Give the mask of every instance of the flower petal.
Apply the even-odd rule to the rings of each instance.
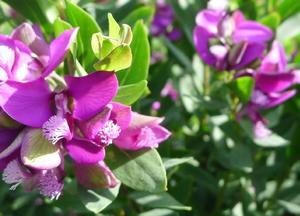
[[[62,163],[61,154],[59,148],[52,144],[44,138],[43,133],[41,129],[25,129],[24,135],[22,139],[21,150],[21,159],[24,165],[36,169],[50,169],[58,167]]]
[[[0,105],[3,110],[12,118],[19,122],[28,126],[35,127],[41,127],[45,121],[46,121],[52,116],[52,112],[50,108],[50,104],[51,94],[49,87],[46,81],[42,79],[39,79],[34,81],[25,83],[21,83],[13,81],[8,81],[5,83],[0,85]]]
[[[261,90],[266,93],[277,92],[282,91],[290,87],[294,84],[295,77],[293,73],[257,73],[256,78],[256,86]]]
[[[110,118],[112,120],[118,125],[121,129],[122,130],[126,129],[129,125],[131,121],[131,107],[129,106],[124,105],[119,103],[113,102],[111,103],[113,107],[112,112]]]
[[[296,94],[296,90],[289,90],[291,91],[287,91],[279,93],[274,93],[270,95],[269,96],[269,103],[264,107],[262,108],[267,109],[268,109],[276,106],[284,102],[292,97]]]
[[[75,162],[79,164],[94,164],[104,159],[105,155],[105,149],[87,140],[83,140],[75,139],[75,138],[65,144],[65,147],[68,152],[68,153]]]
[[[118,86],[118,82],[115,74],[111,72],[105,72],[95,72],[83,77],[75,77],[67,76],[65,79],[67,83],[70,96],[73,97],[74,106],[73,115],[74,118],[80,120],[85,120],[90,118],[102,111],[105,106],[109,103],[116,94]]]
[[[49,75],[63,60],[65,55],[69,49],[71,44],[76,38],[78,30],[78,28],[74,28],[74,29],[64,31],[61,35],[51,42],[50,47],[50,57],[47,66],[43,72],[43,77],[45,77]]]
[[[245,41],[253,43],[260,43],[265,42],[271,39],[273,35],[272,30],[265,26],[254,21],[241,21],[237,26],[233,34],[233,39],[235,43],[238,43],[242,41]]]

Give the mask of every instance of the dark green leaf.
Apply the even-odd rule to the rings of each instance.
[[[125,18],[122,22],[127,24],[131,26],[133,26],[137,21],[142,20],[147,24],[151,24],[150,23],[154,14],[154,8],[149,6],[143,6],[138,8],[133,11],[127,16]]]
[[[148,149],[136,151],[127,151],[121,150],[111,145],[107,152],[107,162],[115,175],[122,183],[134,189],[143,191],[154,192],[161,192],[167,190],[167,185],[166,172],[163,166],[163,164],[159,155],[155,149]]]

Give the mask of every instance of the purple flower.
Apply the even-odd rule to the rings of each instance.
[[[175,15],[172,7],[164,2],[165,1],[159,1],[156,5],[156,12],[153,19],[150,30],[151,34],[152,35],[156,37],[161,35],[165,35],[167,37],[171,40],[179,40],[182,34],[180,30],[172,26],[175,18]]]
[[[28,23],[24,23],[15,29],[15,30],[10,37],[4,35],[0,35],[0,81],[4,82],[8,80],[22,82],[26,82],[35,80],[41,77],[45,77],[51,73],[62,61],[72,42],[75,39],[78,29],[73,29],[63,32],[59,37],[52,41],[50,45],[47,44],[44,39],[38,26],[32,26]]]
[[[152,104],[152,107],[151,105],[152,110],[156,111],[160,109],[161,105],[162,104],[158,101],[154,101]]]
[[[145,148],[157,148],[159,144],[167,139],[172,134],[168,130],[160,125],[163,120],[163,118],[154,117],[142,115],[134,112],[132,112],[132,120],[129,126],[126,130],[121,131],[120,135],[118,137],[114,142],[120,149],[135,150]]]
[[[287,61],[285,53],[283,48],[278,42],[274,41],[272,47],[270,51],[262,60],[261,66],[252,75],[256,82],[255,87],[252,94],[250,102],[247,107],[246,111],[250,119],[254,125],[254,132],[255,136],[261,138],[266,136],[270,134],[270,131],[266,128],[267,122],[261,115],[259,112],[259,110],[269,109],[281,104],[296,94],[296,90],[287,90],[291,87],[298,82],[297,72],[292,69],[287,69]]]
[[[160,95],[162,96],[160,97],[164,97],[168,96],[175,102],[176,102],[178,98],[178,94],[176,89],[173,86],[172,82],[170,80],[168,81],[167,82],[164,87],[161,91]]]
[[[196,49],[203,61],[207,64],[221,71],[226,70],[239,69],[243,68],[257,59],[261,57],[265,48],[265,43],[272,38],[272,31],[268,28],[256,22],[246,20],[241,12],[237,11],[230,15],[224,10],[215,10],[207,9],[198,13],[196,20],[197,25],[194,30],[194,41]]]

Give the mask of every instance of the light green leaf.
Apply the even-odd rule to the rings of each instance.
[[[251,96],[253,88],[255,83],[253,78],[245,76],[246,77],[240,77],[234,81],[234,88],[235,92],[241,100],[241,101],[245,103],[248,102]]]
[[[142,213],[137,216],[154,216],[152,215],[159,216],[178,216],[180,215],[172,210],[168,209],[155,209],[145,212]]]
[[[164,168],[160,157],[158,153],[155,149],[148,149],[136,151],[127,151],[121,150],[113,146],[111,146],[107,151],[106,161],[109,166],[117,178],[124,184],[134,189],[143,191],[154,192],[161,192],[167,190],[167,185],[166,172]]]
[[[92,190],[81,187],[79,187],[79,195],[81,200],[87,209],[91,211],[96,214],[100,212],[104,209],[109,205],[110,205],[112,201],[116,198],[119,192],[120,184],[115,187],[110,189],[102,189]]]
[[[121,28],[120,27],[118,23],[116,22],[111,13],[108,14],[109,31],[109,37],[117,39],[119,38],[119,33]]]
[[[283,43],[283,42],[288,40],[299,35],[300,33],[300,28],[294,28],[299,24],[300,20],[300,13],[297,13],[297,14],[291,17],[282,23],[277,30],[277,32],[276,39]]]
[[[300,214],[300,205],[296,203],[289,202],[284,200],[280,200],[279,199],[278,204],[283,207],[289,212],[293,214],[298,215]]]
[[[65,21],[58,17],[54,22],[53,26],[54,30],[55,37],[57,37],[63,32],[66,30],[73,28],[71,27],[73,26],[69,23]]]
[[[133,55],[131,67],[125,70],[118,72],[117,76],[121,85],[130,84],[132,84],[138,82],[142,80],[146,80],[148,75],[149,66],[150,60],[150,46],[149,44],[147,32],[145,27],[141,20],[137,22],[133,30],[133,38],[130,47]]]
[[[167,168],[167,170],[173,167],[186,163],[198,164],[198,162],[192,157],[185,157],[181,158],[163,158],[163,162],[165,167],[166,170]]]
[[[259,22],[269,27],[274,30],[279,26],[281,22],[281,18],[280,14],[276,12],[273,12],[265,16],[261,19],[260,18]]]
[[[191,209],[191,207],[187,206],[185,206],[172,197],[171,195],[165,192],[157,194],[151,194],[144,192],[135,192],[129,195],[133,199],[140,205],[153,208],[166,208],[176,210],[181,210],[190,211]]]
[[[147,81],[145,80],[143,80],[137,83],[121,86],[119,87],[118,92],[114,99],[113,99],[114,101],[122,103],[126,105],[130,105],[134,103],[136,101],[142,96],[144,91],[147,86]]]
[[[300,4],[296,3],[295,0],[282,0],[278,7],[278,11],[282,18],[285,19],[286,19],[291,16],[300,11]]]
[[[132,56],[130,47],[127,45],[121,45],[116,48],[109,54],[103,59],[94,64],[94,68],[97,70],[116,71],[118,71],[130,67],[132,60]]]
[[[91,42],[92,36],[94,33],[101,32],[101,30],[96,21],[85,11],[75,4],[68,0],[66,2],[66,8],[65,12],[68,19],[72,26],[78,26],[80,27],[79,31],[78,48],[78,54],[81,55],[82,61],[85,68],[91,69],[93,64],[95,60],[95,57],[91,46]]]

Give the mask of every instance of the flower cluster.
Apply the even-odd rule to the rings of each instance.
[[[152,36],[156,37],[161,35],[165,35],[169,40],[178,40],[181,36],[182,35],[180,30],[172,26],[175,19],[175,15],[172,7],[164,2],[165,1],[161,0],[157,2],[156,6],[156,10],[152,23],[150,30]]]
[[[97,71],[81,77],[67,76],[60,78],[60,83],[55,85],[51,82],[57,75],[54,71],[63,60],[78,32],[77,28],[66,30],[49,44],[46,43],[38,26],[23,23],[10,36],[0,35],[0,147],[0,169],[3,173],[3,180],[14,189],[21,184],[28,190],[38,189],[41,194],[52,199],[57,199],[62,192],[64,184],[64,156],[67,155],[73,160],[74,172],[79,183],[88,188],[106,188],[116,186],[119,182],[104,161],[106,147],[113,143],[119,148],[127,150],[136,150],[146,148],[155,148],[170,136],[170,132],[160,125],[164,118],[145,116],[132,111],[131,107],[112,101],[118,90],[118,81],[114,72],[104,71]]]
[[[246,20],[241,11],[235,11],[231,14],[226,10],[227,2],[223,1],[222,5],[217,5],[213,0],[209,2],[209,8],[198,13],[196,20],[197,25],[194,30],[194,40],[196,49],[203,61],[218,71],[234,71],[237,79],[244,76],[249,76],[256,82],[249,103],[241,111],[238,117],[247,114],[252,122],[254,135],[259,138],[267,137],[271,132],[266,126],[267,120],[263,118],[259,111],[277,106],[295,95],[296,91],[288,89],[299,81],[297,70],[287,67],[287,59],[283,47],[276,41],[272,41],[273,35],[272,30],[265,26],[254,21]],[[271,49],[266,48],[272,43]]]

